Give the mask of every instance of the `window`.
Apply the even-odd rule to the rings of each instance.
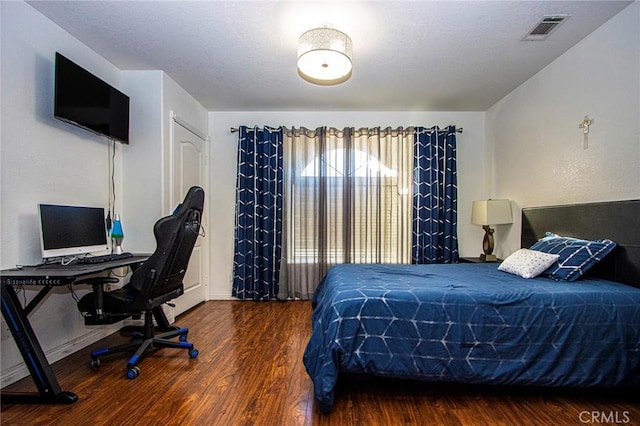
[[[398,173],[396,169],[391,169],[383,165],[377,158],[359,150],[353,150],[353,168],[350,170],[345,170],[345,157],[351,154],[344,149],[335,149],[315,158],[302,170],[301,177],[321,177],[321,168],[327,171],[322,174],[328,177],[342,177],[346,176],[363,177],[367,177],[373,175],[383,177],[396,177]]]
[[[364,132],[349,139],[338,134],[328,135],[324,141],[313,138],[301,138],[291,143],[296,145],[288,151],[295,157],[290,159],[289,177],[286,220],[287,238],[287,262],[297,264],[383,263],[406,263],[410,262],[411,210],[411,183],[412,139],[400,134],[381,136],[376,132]]]

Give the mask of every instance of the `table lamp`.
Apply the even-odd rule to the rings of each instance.
[[[494,246],[494,230],[489,225],[509,224],[512,223],[512,214],[510,200],[506,199],[489,199],[487,200],[473,201],[472,208],[472,214],[471,223],[478,225],[482,225],[485,232],[483,240],[483,249],[484,253],[480,255],[480,260],[486,262],[493,262],[497,261],[497,257],[493,254]]]
[[[112,252],[116,254],[122,254],[123,250],[121,246],[124,235],[123,236],[123,231],[120,219],[118,214],[116,213],[113,225],[111,232],[111,238],[114,244]]]

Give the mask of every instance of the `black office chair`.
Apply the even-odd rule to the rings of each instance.
[[[97,350],[91,353],[91,367],[100,366],[100,356],[112,353],[127,351],[136,348],[134,355],[129,360],[127,366],[127,378],[134,379],[141,372],[137,365],[147,348],[166,347],[187,349],[190,357],[194,358],[198,356],[198,352],[192,343],[187,342],[188,328],[173,327],[172,331],[156,334],[153,322],[154,313],[162,315],[161,305],[183,294],[183,281],[191,254],[200,231],[205,192],[199,187],[192,187],[188,192],[183,202],[172,215],[158,220],[154,226],[157,248],[150,258],[133,271],[128,284],[117,290],[103,293],[101,285],[109,281],[102,278],[89,279],[83,282],[94,286],[94,291],[82,297],[78,303],[78,307],[85,317],[85,321],[89,324],[112,323],[123,318],[144,314],[144,325],[142,333],[134,333],[131,342],[115,347]],[[179,336],[179,341],[169,340]]]

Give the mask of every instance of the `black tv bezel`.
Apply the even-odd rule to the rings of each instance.
[[[54,117],[59,120],[73,125],[100,136],[104,136],[124,144],[129,144],[130,137],[130,97],[107,83],[73,61],[56,51],[54,69]],[[92,128],[76,120],[78,118],[62,113],[60,103],[59,95],[60,89],[61,70],[59,64],[61,60],[67,62],[67,64],[75,68],[77,72],[83,73],[87,80],[93,80],[96,86],[109,91],[109,96],[113,97],[115,95],[115,100],[120,104],[124,101],[126,105],[126,115],[123,111],[121,117],[126,117],[126,137],[122,137],[122,135],[116,134],[112,131],[103,131]]]

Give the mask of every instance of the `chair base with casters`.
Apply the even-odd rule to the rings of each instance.
[[[152,310],[147,310],[144,315],[143,333],[133,332],[131,342],[113,347],[96,350],[91,353],[91,368],[97,368],[100,364],[100,356],[116,353],[129,351],[135,349],[135,353],[130,358],[126,367],[126,374],[129,379],[135,379],[140,373],[140,369],[137,364],[139,363],[147,350],[155,348],[169,348],[186,349],[190,358],[196,358],[198,355],[198,350],[194,348],[194,344],[186,341],[188,333],[188,328],[180,328],[160,334],[155,334],[155,328],[153,322],[153,314]],[[170,340],[178,336],[178,341]]]

